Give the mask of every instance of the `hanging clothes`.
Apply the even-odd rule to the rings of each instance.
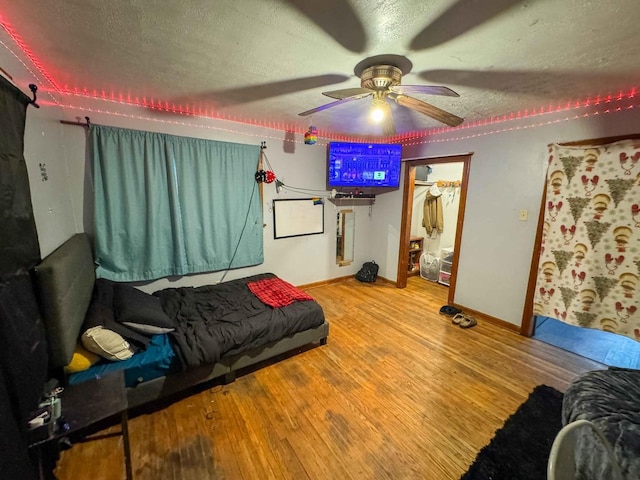
[[[428,235],[430,237],[434,231],[440,234],[443,233],[444,227],[444,219],[442,201],[442,192],[438,187],[436,183],[427,191],[423,209],[423,217],[422,226],[425,228]]]

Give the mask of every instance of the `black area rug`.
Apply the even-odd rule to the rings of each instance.
[[[527,399],[496,433],[488,445],[482,448],[468,471],[462,476],[460,480],[545,480],[548,457],[555,437],[562,427],[561,420],[561,413],[563,394],[552,387],[541,385],[536,387]]]

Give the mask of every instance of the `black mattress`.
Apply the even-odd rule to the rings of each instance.
[[[247,287],[248,282],[276,277],[272,274],[261,274],[219,284],[199,287],[185,287],[164,289],[155,293],[161,300],[163,308],[175,324],[176,330],[170,334],[176,345],[176,353],[184,368],[192,368],[200,365],[216,363],[225,354],[238,354],[255,349],[311,328],[319,327],[324,321],[324,314],[321,306],[314,301],[297,301],[281,308],[273,308],[264,304]]]

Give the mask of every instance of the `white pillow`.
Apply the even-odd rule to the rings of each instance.
[[[133,356],[133,351],[130,347],[129,343],[121,336],[115,332],[104,328],[103,326],[95,326],[85,331],[81,338],[82,343],[86,349],[106,359],[114,361],[121,360],[125,360]]]

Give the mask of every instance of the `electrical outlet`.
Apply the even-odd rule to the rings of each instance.
[[[528,210],[520,210],[518,219],[522,221],[527,221],[528,219]]]

